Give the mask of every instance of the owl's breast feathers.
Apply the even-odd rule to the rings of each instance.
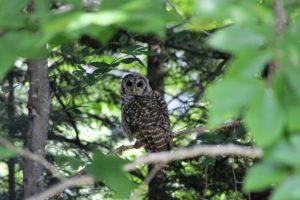
[[[164,100],[158,93],[153,91],[149,95],[141,96],[133,96],[127,95],[123,96],[122,109],[122,126],[124,130],[128,135],[130,139],[135,138],[144,146],[147,151],[159,151],[168,150],[170,147],[170,122],[168,114],[167,106]]]

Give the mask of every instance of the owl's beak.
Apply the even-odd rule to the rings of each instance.
[[[137,88],[133,87],[133,92],[134,96],[136,93],[136,89]]]

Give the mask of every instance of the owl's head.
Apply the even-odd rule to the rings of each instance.
[[[121,82],[121,86],[120,91],[122,95],[134,95],[141,96],[150,94],[150,93],[152,90],[149,84],[149,83],[148,79],[144,76],[140,74],[136,73],[131,73],[124,76]]]

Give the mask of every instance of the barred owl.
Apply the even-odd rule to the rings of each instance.
[[[120,91],[123,97],[122,102],[122,117],[121,121],[122,127],[131,142],[134,139],[136,139],[135,147],[139,147],[143,146],[147,152],[156,152],[168,150],[170,149],[170,122],[168,114],[167,106],[164,100],[158,92],[152,90],[149,84],[148,79],[140,74],[136,73],[132,73],[127,75],[122,79]]]

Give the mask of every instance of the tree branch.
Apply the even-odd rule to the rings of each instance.
[[[77,127],[76,122],[72,115],[69,111],[67,107],[64,103],[60,96],[56,87],[54,83],[53,85],[52,83],[51,88],[54,92],[54,94],[59,103],[64,111],[65,111],[66,115],[68,118],[70,123],[74,130],[76,135],[76,139],[79,146],[81,145],[81,142],[79,137],[80,133]]]
[[[83,175],[85,176],[74,177],[67,179],[55,185],[41,193],[26,199],[27,200],[44,200],[50,198],[59,194],[68,188],[73,187],[85,185],[92,185],[94,182],[93,178],[89,176]]]
[[[86,175],[73,177],[71,178],[66,178],[62,176],[59,174],[57,169],[49,162],[44,158],[37,154],[35,154],[25,149],[20,148],[15,146],[10,142],[6,139],[2,137],[0,137],[0,145],[15,153],[27,158],[38,163],[44,167],[46,169],[54,176],[58,178],[61,182],[55,185],[41,193],[28,198],[26,199],[29,200],[42,200],[47,199],[56,195],[60,193],[66,189],[67,188],[78,186],[86,185],[90,185],[94,183],[94,181],[92,177]]]
[[[48,161],[43,157],[37,154],[31,152],[25,149],[18,147],[14,145],[6,139],[2,137],[0,137],[0,145],[3,146],[9,150],[24,157],[36,162],[43,166],[46,169],[54,176],[58,178],[60,180],[64,180],[64,177],[60,175],[54,166]]]
[[[203,155],[211,157],[222,156],[240,156],[252,158],[258,158],[262,157],[263,153],[261,149],[257,149],[255,148],[242,146],[231,144],[225,145],[199,145],[189,148],[184,148],[176,150],[172,152],[164,151],[166,152],[152,153],[138,158],[133,162],[125,165],[124,168],[125,171],[130,171],[136,169],[137,165],[144,164],[167,163],[177,160],[187,159]]]

